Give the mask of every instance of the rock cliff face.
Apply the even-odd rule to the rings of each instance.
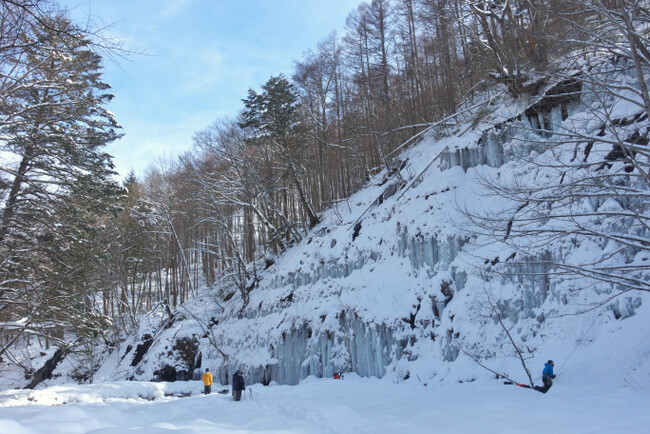
[[[501,321],[529,357],[544,359],[550,351],[568,353],[566,346],[582,342],[593,318],[597,330],[623,333],[617,323],[644,310],[644,296],[636,293],[620,297],[583,316],[562,316],[590,307],[617,291],[615,285],[562,274],[550,264],[595,254],[587,240],[572,240],[535,246],[525,256],[476,223],[472,217],[477,210],[502,213],[508,200],[493,193],[485,179],[536,179],[544,175],[536,159],[544,157],[558,130],[582,122],[587,135],[600,127],[584,117],[591,108],[578,80],[553,85],[528,108],[503,96],[486,104],[474,119],[459,120],[457,127],[446,133],[432,128],[421,141],[399,156],[405,163],[397,175],[379,174],[369,186],[325,214],[320,225],[299,244],[289,249],[262,273],[246,307],[235,295],[224,302],[223,290],[212,288],[177,312],[173,325],[161,329],[163,317],[144,321],[139,335],[151,334],[147,353],[128,374],[133,378],[150,380],[153,372],[182,371],[184,376],[195,376],[206,367],[211,367],[217,381],[227,384],[233,371],[243,369],[248,382],[295,384],[310,375],[327,377],[338,371],[353,371],[361,375],[403,379],[471,381],[484,373],[465,357],[465,353],[490,361],[496,369],[514,370],[517,363]],[[183,339],[196,339],[195,356],[180,356],[177,343]],[[501,218],[504,228],[513,215],[504,213]],[[128,350],[119,359],[131,360]],[[138,347],[135,337],[130,348]]]

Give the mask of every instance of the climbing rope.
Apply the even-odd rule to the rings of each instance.
[[[560,366],[556,371],[556,375],[558,375],[560,371],[566,363],[569,360],[576,350],[593,326],[599,317],[604,311],[604,308],[599,314],[595,316],[594,320],[587,330],[578,341],[576,345],[569,355]]]

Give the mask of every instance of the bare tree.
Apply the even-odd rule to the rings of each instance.
[[[650,256],[649,219],[650,190],[647,115],[641,95],[628,89],[636,74],[634,61],[625,58],[612,62],[599,57],[597,62],[583,67],[580,77],[570,77],[555,89],[564,89],[562,93],[548,96],[529,110],[527,118],[514,128],[524,140],[523,159],[536,176],[482,180],[488,192],[502,198],[509,208],[495,212],[470,215],[473,223],[518,252],[518,263],[525,261],[545,263],[553,275],[566,278],[582,277],[609,287],[614,291],[603,302],[629,291],[650,291],[646,277],[650,266],[643,258]],[[567,244],[578,245],[591,243],[602,252],[578,258],[567,258],[561,253]],[[573,106],[582,108],[574,117],[561,105],[568,100],[573,100]],[[579,57],[580,65],[585,65],[584,59]]]

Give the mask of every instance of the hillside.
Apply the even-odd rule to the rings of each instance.
[[[480,367],[473,359],[520,382],[528,382],[507,330],[538,383],[544,361],[554,359],[565,383],[597,382],[613,387],[650,385],[650,327],[647,292],[622,285],[625,275],[647,285],[649,250],[619,243],[624,237],[647,238],[644,218],[632,218],[627,198],[577,181],[605,173],[620,184],[647,193],[648,187],[625,156],[617,153],[615,138],[646,147],[649,122],[626,94],[605,95],[593,82],[568,74],[562,79],[540,79],[537,93],[518,100],[497,89],[478,97],[457,114],[433,126],[402,148],[398,167],[374,176],[365,188],[323,214],[321,221],[303,240],[275,258],[268,258],[245,304],[236,291],[223,287],[205,288],[201,295],[170,314],[161,307],[141,319],[140,331],[112,351],[95,375],[95,379],[173,380],[190,378],[208,366],[223,385],[235,369],[242,369],[249,382],[296,384],[310,375],[327,378],[337,371],[422,383],[470,382],[480,378],[494,378],[494,374]],[[542,201],[531,186],[563,187],[573,180],[576,194],[569,200],[558,194],[556,202]],[[597,66],[610,82],[635,83],[629,68],[612,68],[606,60]],[[543,215],[539,208],[517,221],[528,210],[520,202],[522,194],[528,194],[525,204],[537,201],[560,217]],[[601,279],[595,270],[627,270]],[[647,153],[637,159],[647,165]]]

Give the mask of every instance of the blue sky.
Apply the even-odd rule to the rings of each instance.
[[[107,151],[113,155],[117,170],[123,176],[133,167],[140,176],[149,165],[164,156],[173,156],[190,149],[193,134],[209,125],[218,118],[237,115],[249,87],[257,89],[272,75],[291,72],[293,61],[334,30],[342,32],[347,14],[362,1],[360,0],[60,0],[59,5],[69,9],[76,20],[84,20],[90,14],[95,22],[116,23],[109,31],[124,38],[126,45],[147,54],[133,56],[116,64],[107,61],[104,76],[106,82],[112,85],[116,97],[109,107],[123,128],[124,138],[110,145]]]

